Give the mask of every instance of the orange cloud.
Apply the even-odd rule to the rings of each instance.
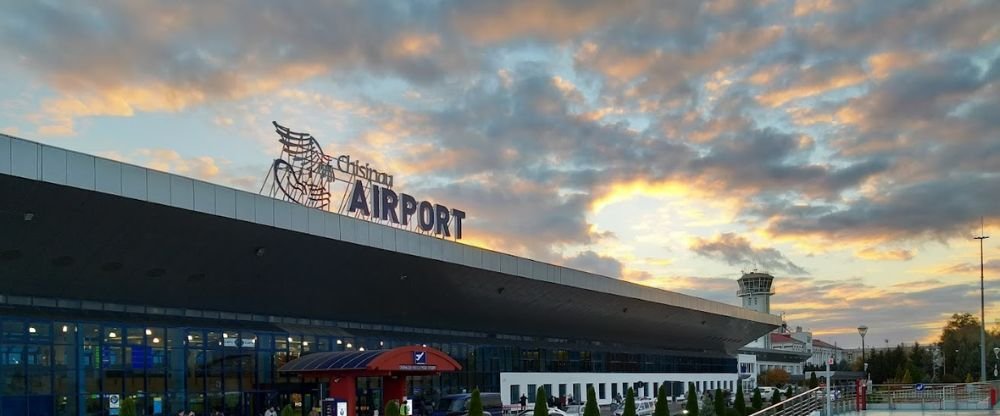
[[[814,96],[838,89],[853,86],[861,83],[867,80],[866,74],[858,68],[854,67],[849,67],[840,72],[828,77],[817,74],[817,79],[808,80],[798,85],[783,89],[766,93],[758,96],[757,100],[763,104],[772,107],[778,107],[790,101]]]
[[[896,52],[885,52],[872,55],[868,58],[867,62],[871,75],[878,79],[883,79],[889,76],[893,72],[899,69],[911,66],[923,60],[925,55],[912,52],[894,51]]]
[[[74,119],[81,117],[100,116],[110,116],[129,117],[139,112],[178,112],[195,105],[204,103],[211,96],[218,93],[192,86],[177,86],[162,82],[147,83],[104,88],[99,90],[82,92],[74,89],[63,89],[60,97],[42,102],[41,113],[32,117],[40,123],[39,133],[45,135],[72,135],[74,131]],[[319,65],[289,65],[267,76],[255,77],[247,75],[233,75],[225,82],[232,85],[231,89],[224,93],[225,98],[238,99],[253,95],[274,91],[286,83],[295,83],[317,75],[326,71],[326,67]]]
[[[793,12],[793,17],[801,17],[816,13],[827,13],[836,11],[841,7],[842,3],[832,0],[796,0]]]
[[[904,260],[902,261],[911,260],[916,254],[910,250],[901,249],[881,250],[874,247],[869,247],[854,253],[859,258],[870,260]]]

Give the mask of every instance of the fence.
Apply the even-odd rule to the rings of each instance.
[[[868,408],[873,409],[954,410],[977,409],[992,409],[991,390],[996,387],[989,383],[963,383],[961,384],[928,384],[920,385],[908,384],[874,385],[868,395]]]

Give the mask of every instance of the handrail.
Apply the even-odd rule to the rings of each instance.
[[[757,416],[774,415],[786,412],[794,415],[807,414],[822,407],[817,398],[817,393],[823,394],[820,387],[816,387],[787,399],[777,404],[772,404],[748,416]]]

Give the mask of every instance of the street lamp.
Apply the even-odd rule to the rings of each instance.
[[[995,354],[996,360],[994,366],[994,378],[998,377],[998,372],[997,363],[1000,362],[1000,347],[994,347],[993,350]]]
[[[863,370],[865,373],[867,372],[865,354],[865,343],[864,339],[869,327],[862,325],[857,328],[857,330],[861,337],[862,343],[862,358]]]
[[[986,382],[985,365],[986,360],[985,339],[985,319],[984,296],[984,277],[983,254],[983,241],[990,237],[984,235],[983,231],[982,218],[981,219],[981,234],[973,238],[980,241],[981,272],[981,320],[980,322],[981,326],[981,342],[980,346],[981,358],[980,363],[981,377],[981,381]]]

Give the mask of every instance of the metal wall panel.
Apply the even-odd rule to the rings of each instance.
[[[256,222],[255,205],[255,196],[249,192],[235,191],[236,213],[236,218],[240,220],[251,222]]]
[[[450,242],[437,240],[441,242],[443,248],[444,260],[448,262],[458,264],[462,262],[464,256],[461,247],[456,244]]]
[[[342,216],[340,218],[340,228],[341,240],[348,242],[356,242],[357,224],[358,220],[350,217]]]
[[[194,205],[193,188],[193,180],[191,179],[175,175],[170,175],[170,190],[171,200],[170,205],[184,209],[192,210]]]
[[[483,267],[482,260],[483,262],[483,252],[485,251],[476,247],[461,245],[456,243],[455,245],[462,248],[464,254],[462,263],[468,266],[479,268]]]
[[[11,174],[17,176],[38,180],[40,175],[40,168],[39,164],[40,154],[39,145],[34,143],[16,139],[11,139]]]
[[[330,238],[341,240],[341,221],[342,217],[338,215],[325,215],[325,226],[324,235]]]
[[[95,158],[89,155],[73,152],[68,152],[66,161],[67,177],[67,185],[73,186],[81,189],[94,190],[96,181],[95,164]]]
[[[523,277],[531,277],[532,271],[532,261],[528,259],[517,257],[517,269],[516,274]]]
[[[146,201],[148,197],[147,188],[147,170],[142,168],[126,164],[122,164],[122,195],[128,197]]]
[[[517,275],[517,257],[504,253],[499,253],[500,259],[500,272],[511,275]]]
[[[285,229],[291,229],[291,215],[292,204],[288,202],[279,200],[273,200],[274,209],[273,218],[274,218],[273,226]]]
[[[377,228],[381,231],[382,247],[383,249],[393,251],[397,251],[397,244],[395,231],[396,229],[390,226],[382,226]]]
[[[170,190],[170,177],[168,174],[151,170],[147,170],[147,189],[148,201],[170,206],[171,195]]]
[[[213,186],[215,201],[215,213],[218,215],[229,218],[236,218],[236,204],[235,200],[236,191],[232,189],[220,186]]]
[[[11,140],[8,136],[0,135],[0,173],[5,174],[11,174]]]
[[[268,197],[257,195],[253,195],[255,216],[254,220],[256,223],[270,226],[274,226],[274,206],[275,200]]]
[[[318,209],[310,209],[308,212],[308,233],[317,236],[324,236],[326,217],[330,214]]]
[[[66,154],[65,150],[48,146],[41,146],[42,158],[42,172],[41,179],[44,181],[64,185],[66,184],[67,169]]]
[[[303,233],[307,233],[309,230],[309,211],[315,210],[314,209],[291,203],[291,229]]]
[[[480,250],[482,258],[481,263],[481,267],[484,269],[499,272],[501,271],[501,257],[499,253],[487,250]]]
[[[200,212],[211,214],[215,214],[216,212],[215,202],[216,198],[215,191],[215,185],[200,181],[193,181],[193,209]]]
[[[99,158],[95,158],[95,189],[98,191],[120,196],[122,195],[123,182],[122,171],[122,164],[116,161]]]

